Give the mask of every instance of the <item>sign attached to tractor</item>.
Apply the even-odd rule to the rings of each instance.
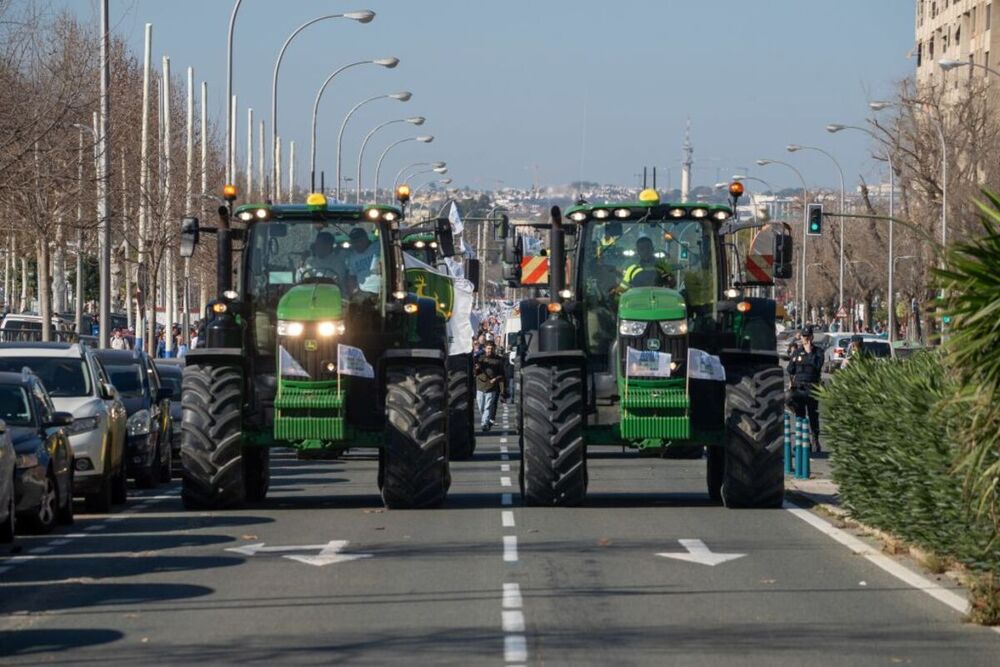
[[[752,239],[746,261],[746,269],[750,282],[756,283],[773,284],[774,280],[774,234],[769,227],[764,227]]]
[[[548,283],[549,277],[549,270],[548,257],[542,256],[526,256],[521,259],[521,285],[543,285]]]

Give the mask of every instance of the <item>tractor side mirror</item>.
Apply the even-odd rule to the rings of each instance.
[[[440,252],[443,257],[452,257],[456,254],[452,227],[450,221],[446,218],[438,218],[436,221],[436,236]]]
[[[199,219],[193,216],[189,216],[182,219],[180,242],[179,250],[181,257],[188,258],[193,255],[195,247],[199,241],[200,232]]]
[[[520,265],[521,259],[523,255],[523,241],[520,235],[508,236],[504,238],[503,259],[504,263]]]
[[[499,218],[499,222],[494,222],[493,229],[493,233],[494,241],[506,240],[510,235],[510,230],[509,217],[502,213]]]
[[[793,261],[792,257],[793,245],[793,240],[791,234],[783,230],[774,232],[774,257],[773,274],[775,278],[785,279],[789,279],[793,277]]]
[[[480,259],[470,258],[465,259],[464,274],[466,278],[473,284],[473,292],[478,292],[480,286],[479,284],[481,272],[481,263]]]
[[[520,262],[514,263],[510,263],[505,261],[502,265],[502,276],[509,286],[514,287],[520,287],[522,272]]]

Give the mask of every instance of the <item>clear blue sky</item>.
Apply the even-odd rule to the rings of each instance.
[[[677,187],[685,120],[690,116],[695,150],[695,184],[710,184],[742,167],[780,187],[796,185],[795,176],[780,166],[756,167],[758,157],[786,159],[803,168],[810,185],[836,186],[836,170],[823,155],[784,152],[789,142],[822,146],[840,157],[850,185],[861,175],[875,183],[880,173],[863,135],[828,135],[823,128],[829,122],[864,123],[868,100],[891,95],[896,82],[913,71],[913,3],[909,0],[616,0],[411,0],[244,0],[238,19],[234,91],[239,96],[240,154],[244,151],[246,106],[253,106],[256,120],[269,115],[271,70],[280,45],[296,26],[319,15],[368,8],[378,13],[368,26],[340,20],[320,22],[304,31],[289,48],[282,68],[280,134],[296,142],[300,183],[307,184],[310,111],[317,87],[339,65],[367,58],[398,56],[402,64],[392,72],[369,66],[350,69],[333,82],[324,97],[320,116],[319,163],[332,183],[336,132],[346,111],[362,98],[400,90],[413,90],[411,102],[378,101],[361,110],[347,130],[344,153],[352,175],[362,135],[379,122],[409,115],[425,115],[429,122],[418,131],[436,135],[434,144],[404,144],[387,158],[385,171],[391,174],[408,161],[447,160],[456,183],[482,187],[530,185],[535,164],[541,185],[582,179],[632,185],[643,164],[660,166],[662,186],[670,167],[672,184]],[[210,85],[210,111],[222,120],[226,31],[230,0],[111,0],[112,24],[141,57],[144,22],[154,23],[154,63],[167,54],[177,74],[194,65],[196,79]],[[370,186],[375,157],[388,142],[408,135],[409,126],[397,123],[374,137],[363,179]],[[91,21],[96,15],[96,0],[56,0]]]

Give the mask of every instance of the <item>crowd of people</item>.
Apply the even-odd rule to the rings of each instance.
[[[183,334],[180,326],[175,324],[171,330],[172,349],[171,356],[181,358],[190,350],[198,347],[198,325],[196,324],[191,327],[187,335]],[[121,350],[130,350],[135,348],[137,335],[133,327],[113,329],[109,343],[110,349]],[[167,354],[166,344],[167,340],[166,328],[158,325],[156,344],[154,348],[154,357],[159,358],[165,358]]]

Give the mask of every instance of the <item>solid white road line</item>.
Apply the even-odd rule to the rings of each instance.
[[[859,539],[836,527],[808,510],[786,501],[786,510],[815,528],[851,550],[857,555],[861,555],[880,568],[901,581],[926,593],[961,614],[966,614],[969,610],[969,604],[963,597],[937,584],[886,556],[878,550]]]
[[[526,640],[524,635],[505,635],[504,648],[504,660],[509,663],[518,662],[525,662],[527,659],[527,653]]]
[[[523,633],[525,630],[524,614],[519,610],[502,610],[502,625],[504,633]]]
[[[503,607],[506,609],[520,609],[523,603],[521,594],[519,584],[515,583],[503,583]]]
[[[504,552],[503,550],[503,562],[518,562],[517,536],[507,535],[503,537]]]
[[[512,506],[512,493],[504,493],[501,497],[501,504],[504,506]]]
[[[512,486],[511,480],[509,476],[504,476],[500,478],[500,480],[501,486],[505,487],[509,487]]]
[[[508,510],[504,510],[501,514],[502,522],[502,526],[506,528],[513,527],[515,526],[514,516],[513,512]]]

